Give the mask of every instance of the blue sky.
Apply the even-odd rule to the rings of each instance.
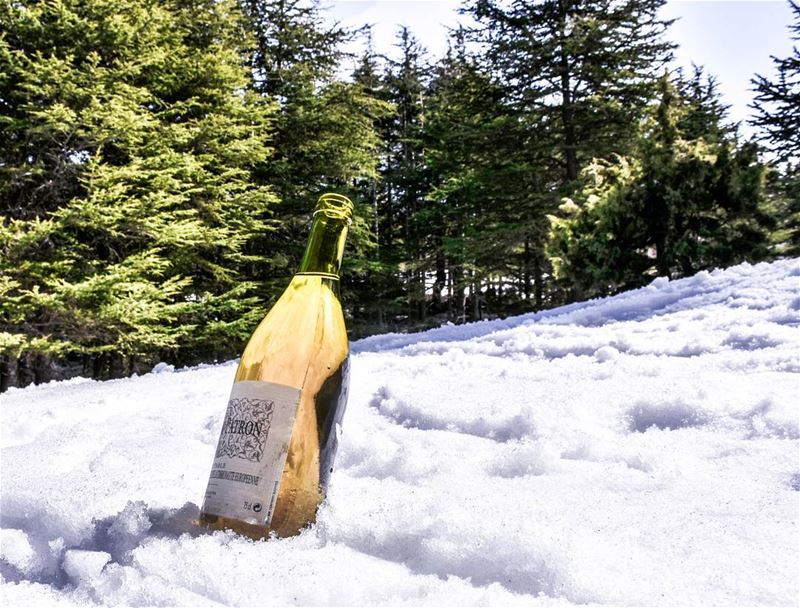
[[[730,117],[738,122],[750,115],[747,106],[751,101],[750,80],[754,73],[773,74],[770,54],[782,57],[790,54],[792,46],[787,26],[791,23],[791,12],[786,0],[670,0],[664,9],[664,18],[679,18],[669,31],[669,38],[680,45],[675,54],[677,63],[687,67],[693,62],[703,66],[718,79],[725,102],[731,105]],[[457,14],[459,0],[337,0],[328,3],[331,17],[350,27],[372,24],[375,44],[379,52],[391,52],[399,24],[407,25],[434,58],[446,49],[446,26],[453,26],[466,18]]]

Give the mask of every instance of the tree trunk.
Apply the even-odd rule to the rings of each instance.
[[[657,276],[670,276],[669,267],[669,262],[667,254],[667,242],[666,235],[658,234],[655,239],[656,259]]]
[[[387,197],[385,207],[385,215],[384,242],[385,245],[391,246],[394,237],[393,216],[393,195],[392,182],[387,179]],[[387,172],[389,175],[392,168],[390,159],[387,159]]]
[[[375,236],[376,250],[376,255],[378,255],[380,251],[380,238],[381,234],[379,221],[380,217],[379,213],[377,193],[377,186],[374,179],[370,183],[369,192],[374,219],[373,224],[373,228]]]
[[[33,372],[35,384],[40,384],[48,381],[49,379],[48,367],[49,363],[49,357],[42,353],[37,353],[34,359]]]
[[[462,282],[463,276],[463,270],[459,265],[452,268],[453,280],[453,290],[452,292],[455,296],[456,309],[455,322],[466,322],[466,291]]]
[[[16,386],[20,387],[24,387],[31,383],[34,379],[31,372],[30,359],[30,354],[26,353],[17,358]]]
[[[100,354],[96,355],[93,361],[93,365],[92,378],[98,380],[105,379],[105,372],[107,357],[105,353]]]
[[[534,259],[534,302],[535,310],[541,310],[543,306],[543,274],[541,261],[541,257],[537,254]]]
[[[119,378],[124,376],[124,359],[123,355],[116,353],[111,353],[109,356],[109,377],[113,379],[114,378]]]
[[[444,288],[446,279],[446,262],[444,254],[441,250],[438,250],[436,256],[436,276],[432,296],[434,308],[434,312],[440,312],[442,308],[442,292]]]
[[[453,278],[453,267],[449,265],[449,270],[447,274],[448,295],[447,302],[447,314],[450,321],[454,320],[454,302],[455,294]]]
[[[566,30],[567,11],[565,0],[560,1],[561,16],[561,46],[560,69],[560,91],[562,99],[561,110],[564,133],[564,144],[566,180],[571,181],[576,180],[578,176],[577,149],[577,141],[575,129],[575,120],[571,86],[571,77],[569,59],[565,50],[566,44]]]
[[[524,243],[523,268],[523,293],[525,301],[530,301],[530,295],[531,279],[530,272],[530,261],[531,257],[530,250],[530,242],[528,238],[525,238]]]
[[[418,306],[418,313],[421,321],[425,321],[427,317],[427,307],[424,269],[417,272]]]
[[[480,294],[480,282],[473,277],[472,287],[473,303],[473,320],[477,321],[481,319]]]
[[[0,358],[0,392],[6,391],[11,385],[11,355],[2,355]]]

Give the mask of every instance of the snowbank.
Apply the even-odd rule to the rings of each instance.
[[[330,494],[316,525],[294,538],[255,542],[226,533],[206,533],[194,528],[235,367],[234,363],[173,371],[166,365],[145,376],[107,382],[77,379],[2,394],[2,487],[0,553],[0,600],[7,606],[40,605],[529,605],[786,605],[798,602],[798,545],[800,353],[800,262],[793,260],[712,272],[673,282],[659,279],[647,287],[613,297],[505,320],[447,327],[419,334],[374,336],[354,344],[351,397]]]

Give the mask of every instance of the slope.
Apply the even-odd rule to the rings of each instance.
[[[474,605],[603,604],[622,605],[787,605],[798,601],[798,395],[800,391],[800,263],[788,260],[771,264],[745,265],[671,282],[661,279],[642,289],[599,300],[504,320],[446,327],[419,334],[374,336],[354,344],[350,401],[331,491],[315,525],[295,538],[255,542],[225,533],[206,534],[194,527],[236,363],[177,370],[160,364],[152,374],[104,383],[79,379],[10,391],[2,396],[1,597],[5,605]]]

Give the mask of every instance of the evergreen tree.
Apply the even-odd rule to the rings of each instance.
[[[780,255],[787,255],[796,256],[800,255],[800,163],[795,164],[786,164],[782,167],[773,165],[769,167],[766,182],[766,188],[769,205],[776,217],[777,225],[772,237],[776,253]]]
[[[406,314],[411,321],[424,321],[426,314],[424,240],[424,227],[419,224],[419,215],[428,187],[421,138],[428,74],[423,58],[424,51],[406,27],[401,27],[398,36],[399,60],[389,60],[384,79],[384,85],[388,101],[393,104],[395,111],[384,135],[386,144],[386,163],[383,178],[387,189],[383,200],[381,218],[385,249],[399,249],[399,260],[404,279],[407,302]]]
[[[507,5],[496,0],[473,0],[466,10],[479,24],[472,36],[485,45],[487,64],[506,86],[510,104],[520,112],[537,117],[537,144],[552,147],[558,152],[553,160],[561,169],[564,181],[577,179],[581,163],[590,159],[624,151],[643,109],[652,98],[657,73],[671,58],[672,45],[662,40],[663,33],[671,22],[659,19],[658,13],[665,0],[543,0],[535,2],[514,0]]]
[[[773,81],[759,74],[752,81],[756,93],[752,107],[755,114],[750,124],[760,129],[761,139],[773,156],[775,165],[770,173],[768,188],[773,205],[778,214],[780,225],[774,236],[779,251],[785,254],[800,255],[800,48],[794,46],[792,55],[785,58],[772,58],[778,74]],[[796,43],[800,42],[800,4],[793,0],[789,1],[795,22],[790,26],[792,40]]]
[[[509,125],[513,126],[507,138],[496,142],[506,170],[497,172],[498,176],[516,175],[517,179],[506,179],[496,190],[515,203],[520,219],[516,233],[508,232],[507,239],[515,238],[513,250],[522,258],[521,290],[527,300],[533,290],[535,307],[554,303],[548,287],[549,268],[544,249],[550,227],[546,216],[555,212],[561,198],[572,193],[581,167],[594,158],[629,152],[638,123],[648,103],[654,96],[658,73],[671,56],[672,45],[662,39],[669,22],[657,17],[664,0],[554,0],[501,2],[497,0],[472,0],[465,9],[479,24],[471,30],[470,39],[481,44],[483,63],[504,91],[503,100]]]
[[[676,127],[685,139],[693,139],[702,138],[709,142],[717,143],[736,136],[738,125],[728,122],[728,111],[730,106],[722,103],[717,80],[714,76],[705,73],[701,66],[693,65],[691,76],[686,77],[682,69],[678,69],[673,83],[677,89],[677,95],[676,102],[682,103],[682,111],[678,113]]]
[[[503,92],[466,50],[462,33],[457,32],[445,58],[435,67],[423,130],[426,158],[432,186],[420,223],[427,228],[431,242],[429,249],[435,265],[429,269],[435,277],[433,293],[435,308],[442,308],[442,291],[449,293],[447,305],[450,320],[480,319],[483,315],[512,310],[517,297],[507,295],[522,292],[512,280],[521,273],[519,254],[515,247],[524,237],[523,229],[528,225],[516,198],[509,197],[505,184],[523,182],[529,177],[503,159],[504,141],[514,138],[514,122],[508,119],[502,104]]]
[[[421,138],[427,81],[426,67],[422,58],[423,51],[407,28],[401,28],[398,34],[398,59],[379,58],[368,47],[354,74],[355,83],[367,95],[383,104],[389,111],[377,116],[373,124],[380,136],[381,143],[377,156],[378,175],[361,182],[360,187],[365,199],[370,202],[372,223],[376,237],[376,249],[368,266],[370,273],[363,275],[365,291],[361,306],[376,329],[397,328],[401,325],[412,326],[424,321],[427,311],[425,284],[426,257],[425,252],[427,227],[420,224],[418,215],[423,207],[428,187]]]
[[[345,55],[341,47],[355,35],[336,24],[330,26],[325,22],[318,2],[301,0],[240,0],[255,42],[247,55],[253,74],[252,88],[264,98],[277,104],[271,143],[275,151],[270,161],[258,174],[258,180],[271,186],[281,200],[276,210],[283,220],[269,242],[258,246],[257,251],[279,244],[284,262],[278,273],[267,274],[265,278],[275,279],[277,288],[299,261],[307,234],[312,202],[323,191],[334,189],[345,194],[351,191],[356,180],[374,176],[376,172],[375,152],[380,140],[373,124],[389,110],[386,105],[364,93],[361,86],[338,79],[336,71]],[[356,198],[356,212],[351,233],[347,263],[358,268],[374,245],[369,223],[370,210]]]
[[[753,143],[738,146],[733,138],[718,138],[722,126],[711,121],[707,131],[694,138],[687,138],[688,131],[696,135],[698,122],[688,119],[693,115],[712,116],[717,105],[711,102],[704,108],[692,108],[691,100],[681,98],[678,88],[665,77],[661,84],[661,101],[641,134],[634,154],[609,161],[596,160],[584,171],[584,186],[575,200],[567,199],[561,208],[561,218],[552,217],[553,228],[548,249],[560,284],[574,298],[581,299],[642,285],[656,276],[681,277],[705,269],[764,259],[769,255],[769,232],[774,226],[767,209],[764,188],[765,166],[758,161],[757,148]]]
[[[51,355],[74,361],[82,355],[84,372],[98,376],[115,375],[167,356],[177,363],[231,356],[237,352],[259,315],[260,287],[245,278],[250,267],[272,263],[268,254],[245,255],[247,241],[265,233],[268,208],[273,199],[267,187],[252,185],[252,171],[267,160],[271,106],[244,91],[248,78],[237,47],[240,18],[234,4],[213,0],[191,3],[142,0],[64,0],[60,2],[0,3],[0,141],[0,245],[3,277],[0,316],[5,383],[47,379]]]
[[[362,94],[383,104],[386,111],[376,117],[372,125],[381,140],[376,154],[377,174],[365,176],[356,181],[355,192],[369,210],[369,222],[375,246],[370,255],[349,263],[342,284],[356,323],[354,334],[361,335],[386,331],[388,327],[394,327],[395,318],[405,313],[407,300],[404,280],[399,270],[403,257],[402,245],[396,242],[388,232],[393,224],[387,222],[388,215],[387,203],[390,186],[386,180],[390,146],[388,141],[394,124],[396,107],[390,102],[390,95],[385,82],[385,58],[378,55],[374,50],[371,30],[367,28],[366,48],[359,59],[352,76],[355,85],[360,87]]]
[[[752,81],[756,94],[752,105],[755,115],[751,121],[752,125],[762,130],[763,138],[778,161],[785,162],[800,163],[800,48],[794,46],[792,55],[785,58],[773,58],[778,77],[773,81],[762,75],[756,75]],[[788,1],[794,16],[794,22],[790,27],[792,40],[796,43],[800,43],[800,5],[794,0]]]

